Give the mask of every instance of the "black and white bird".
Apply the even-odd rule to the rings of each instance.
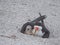
[[[50,33],[48,29],[46,27],[43,20],[47,17],[44,15],[42,17],[40,13],[39,12],[40,17],[39,17],[36,19],[30,22],[28,22],[23,25],[21,29],[21,33],[26,34],[33,35],[37,35],[42,37],[43,38],[49,38]],[[41,21],[41,22],[40,23],[40,21]]]
[[[21,34],[22,33],[30,35],[35,35],[39,36],[43,38],[49,38],[49,36],[50,32],[47,30],[45,26],[40,24],[41,23],[35,24],[28,22],[24,24],[21,30]]]

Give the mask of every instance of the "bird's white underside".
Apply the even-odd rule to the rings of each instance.
[[[29,24],[26,28],[26,29],[25,33],[31,35],[43,36],[44,34],[45,33],[42,33],[41,29],[42,31],[42,27],[40,26],[35,25],[34,27],[38,27],[39,29],[36,31],[34,28],[32,31],[32,28]],[[29,29],[29,30],[28,31],[28,29]]]

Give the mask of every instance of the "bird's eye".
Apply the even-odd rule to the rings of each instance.
[[[28,28],[27,30],[29,30]]]

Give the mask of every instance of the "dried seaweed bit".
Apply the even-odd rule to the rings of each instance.
[[[3,37],[9,38],[16,39],[16,36],[14,35],[9,36],[1,35],[0,36]]]
[[[1,37],[5,37],[10,38],[9,36],[1,35],[0,34]]]
[[[15,39],[16,37],[16,35],[11,35],[11,38]]]
[[[28,21],[31,21],[29,18]]]

